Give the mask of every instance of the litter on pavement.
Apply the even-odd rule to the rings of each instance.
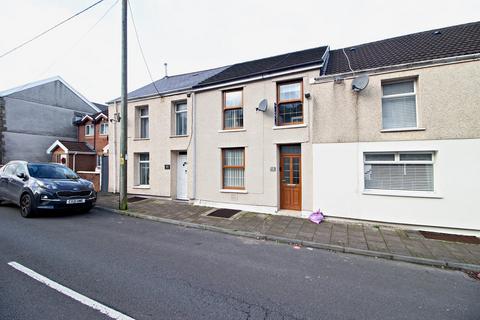
[[[314,212],[309,216],[309,220],[314,223],[318,224],[322,222],[324,218],[324,217],[323,213],[319,210],[315,212]]]

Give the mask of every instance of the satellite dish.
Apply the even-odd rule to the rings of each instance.
[[[267,99],[265,99],[261,100],[261,101],[256,109],[258,111],[266,112],[264,111],[266,111],[268,107],[268,103]]]
[[[363,74],[365,75],[361,75],[353,79],[352,84],[352,90],[356,92],[359,92],[366,88],[369,82],[369,78],[367,74]]]

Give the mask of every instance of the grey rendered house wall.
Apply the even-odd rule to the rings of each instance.
[[[5,118],[1,141],[3,146],[2,163],[14,160],[41,161],[50,161],[50,155],[46,154],[47,149],[56,139],[77,140],[77,128],[72,123],[75,113],[91,113],[96,111],[78,96],[59,81],[58,80],[11,94],[3,97],[4,113]]]

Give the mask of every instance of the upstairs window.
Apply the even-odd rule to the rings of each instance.
[[[417,128],[417,117],[415,79],[405,81],[390,83],[386,83],[382,84],[382,125],[383,129],[400,129]]]
[[[225,149],[222,149],[222,159],[223,181],[223,189],[244,189],[244,179],[245,165],[244,148],[229,148]]]
[[[434,191],[434,156],[433,152],[394,152],[390,153],[364,153],[364,175],[365,189],[395,190],[414,191]]]
[[[94,135],[94,131],[93,126],[92,124],[89,124],[85,126],[85,136],[92,136]]]
[[[239,129],[243,128],[243,89],[232,90],[223,92],[223,129],[227,130],[232,129]]]
[[[183,135],[187,135],[187,104],[185,103],[176,103],[174,107],[175,109],[175,135],[179,136]]]
[[[285,125],[289,125],[302,124],[304,120],[303,109],[303,84],[302,80],[291,82],[286,82],[277,84],[277,97],[276,120],[276,125],[280,126]]]
[[[138,138],[146,139],[149,138],[149,111],[148,106],[144,106],[142,107],[138,107],[137,110],[137,122],[138,126],[137,135]]]
[[[108,133],[108,123],[105,122],[100,124],[100,135],[107,135]]]

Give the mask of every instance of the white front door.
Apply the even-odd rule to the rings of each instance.
[[[188,200],[187,189],[187,154],[185,153],[179,153],[177,159],[177,199],[184,200]]]

